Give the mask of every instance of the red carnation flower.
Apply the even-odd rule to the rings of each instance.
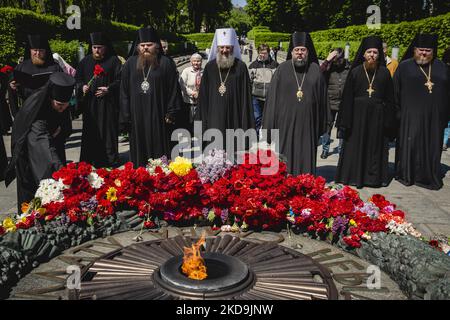
[[[13,72],[14,68],[8,65],[6,65],[0,69],[0,72],[5,74],[9,74],[9,73]]]

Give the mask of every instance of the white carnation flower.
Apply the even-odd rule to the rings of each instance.
[[[61,202],[65,199],[62,191],[67,188],[61,180],[57,181],[53,179],[45,179],[40,182],[39,187],[34,197],[41,199],[41,204],[43,205],[47,204],[51,202]]]
[[[104,179],[94,172],[91,172],[88,176],[87,178],[89,183],[92,188],[96,189],[100,189],[104,183]]]

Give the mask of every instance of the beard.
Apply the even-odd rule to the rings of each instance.
[[[155,67],[158,66],[158,52],[156,51],[147,51],[145,52],[139,52],[139,54],[137,64],[137,69],[139,70],[143,70],[147,67],[151,66]]]
[[[428,65],[426,64],[430,63],[433,58],[433,56],[425,57],[423,57],[419,55],[414,55],[414,59],[417,64],[420,65]]]
[[[303,68],[307,65],[308,61],[308,58],[302,59],[293,58],[294,66],[297,68]]]
[[[228,69],[232,67],[234,63],[235,59],[234,55],[232,54],[231,53],[228,57],[224,55],[222,55],[219,51],[216,56],[216,61],[219,68],[224,69]]]
[[[45,59],[41,59],[40,57],[34,57],[32,56],[31,58],[33,66],[34,65],[41,66],[45,64]]]
[[[99,54],[95,53],[93,55],[94,60],[98,61],[103,60],[104,56],[104,55]]]
[[[367,71],[374,71],[378,66],[378,61],[374,60],[375,61],[369,61],[371,62],[366,61],[365,60],[364,65]]]

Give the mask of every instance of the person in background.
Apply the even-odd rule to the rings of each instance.
[[[386,42],[383,42],[383,50],[386,60],[386,65],[389,71],[390,71],[391,77],[393,77],[396,70],[399,64],[399,62],[395,59],[392,58],[388,56],[388,46]]]
[[[252,97],[253,109],[255,120],[255,127],[258,132],[261,126],[262,120],[262,116],[266,97],[272,77],[279,64],[273,60],[269,54],[269,46],[265,44],[261,44],[257,49],[258,53],[257,59],[249,65],[249,70],[252,87]]]
[[[64,72],[73,77],[75,77],[76,71],[76,69],[74,68],[69,64],[57,53],[53,53],[53,58],[59,65],[63,71]]]
[[[161,39],[161,43],[162,53],[167,56],[169,52],[169,44],[167,40],[163,39]]]
[[[248,46],[248,52],[249,58],[249,62],[252,62],[253,52],[253,45],[250,43]]]
[[[450,120],[447,124],[447,126],[444,131],[443,151],[447,151],[447,150],[449,146],[450,126]],[[444,53],[443,56],[442,60],[447,66],[450,75],[450,46],[449,46]]]
[[[202,61],[202,55],[196,53],[191,56],[190,60],[191,66],[184,69],[182,72],[179,80],[182,92],[186,113],[188,113],[188,117],[189,129],[192,134],[193,130],[193,123],[196,113],[197,109],[199,92],[201,80],[203,74]]]
[[[350,67],[348,62],[344,57],[344,52],[342,48],[337,48],[331,52],[327,58],[321,65],[321,70],[324,75],[328,88],[328,95],[332,118],[332,121],[326,132],[322,137],[322,144],[323,150],[321,156],[322,159],[326,159],[329,155],[329,149],[331,141],[331,132],[338,112],[342,97],[344,87]],[[342,139],[339,139],[338,153],[340,153],[342,145]]]
[[[28,40],[25,47],[24,58],[14,69],[31,75],[46,73],[60,72],[64,70],[54,61],[53,56],[47,37],[43,35],[28,35]],[[10,108],[14,117],[24,101],[39,89],[33,88],[29,88],[19,82],[14,78],[9,84],[10,87],[8,93]]]

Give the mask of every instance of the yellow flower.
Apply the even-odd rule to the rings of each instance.
[[[176,157],[175,161],[171,162],[169,165],[169,169],[174,172],[177,176],[184,176],[188,174],[191,170],[193,168],[190,160],[182,157]]]
[[[2,225],[7,232],[15,232],[16,230],[16,226],[14,222],[11,218],[7,218],[3,221]]]
[[[350,225],[353,226],[357,226],[357,224],[352,218],[349,222]]]
[[[117,201],[117,189],[113,188],[115,187],[110,187],[107,192],[106,194],[107,198],[110,202],[113,202]]]

